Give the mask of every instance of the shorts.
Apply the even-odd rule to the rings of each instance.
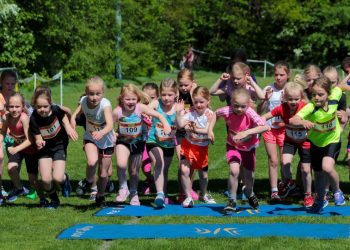
[[[142,154],[144,150],[145,146],[145,142],[144,141],[140,141],[134,144],[130,144],[125,142],[119,141],[118,142],[117,140],[116,145],[121,144],[127,147],[130,151],[130,155],[135,155]]]
[[[102,149],[98,148],[98,154],[103,158],[111,158],[113,155],[114,151],[114,147],[108,147],[104,149]],[[96,145],[95,143],[89,140],[84,140],[84,147],[85,145],[85,144],[90,143]]]
[[[299,144],[294,144],[290,142],[284,142],[282,154],[288,154],[295,155],[297,149],[300,158],[300,162],[303,163],[311,163],[310,149],[302,147],[303,143]]]
[[[254,148],[249,151],[242,151],[237,149],[233,146],[226,144],[226,156],[228,164],[232,162],[236,162],[238,163],[248,170],[254,172],[256,168],[256,152],[255,148]]]
[[[285,128],[279,128],[277,129],[271,128],[271,130],[264,132],[263,135],[264,141],[267,143],[276,144],[280,147],[283,147],[285,136]]]
[[[319,147],[311,143],[310,154],[311,152],[311,166],[314,171],[322,171],[322,162],[324,157],[330,157],[334,159],[336,161],[339,155],[341,144],[340,142],[336,143],[332,143],[324,147]]]
[[[200,146],[192,144],[186,139],[185,138],[182,140],[181,147],[181,152],[180,150],[181,159],[185,159],[189,161],[192,169],[202,170],[202,169],[207,167],[208,165],[208,146]]]
[[[149,153],[152,149],[156,147],[160,148],[163,152],[163,156],[166,157],[173,157],[175,150],[175,148],[168,148],[162,147],[159,145],[155,143],[146,143],[146,146],[148,154],[149,154]]]
[[[38,155],[38,159],[45,158],[52,158],[53,161],[61,160],[66,161],[67,155],[66,156],[67,151],[66,148],[58,148],[56,149],[44,149],[40,151],[39,151]]]
[[[20,166],[23,159],[25,160],[26,167],[27,171],[28,174],[32,174],[37,175],[38,173],[38,155],[36,154],[24,154],[26,153],[19,152],[13,155],[8,152],[7,153],[8,159],[8,163],[17,163],[19,167]]]

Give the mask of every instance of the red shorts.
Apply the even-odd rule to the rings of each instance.
[[[284,128],[279,128],[277,129],[271,128],[271,130],[263,133],[263,138],[266,143],[276,144],[280,147],[283,147],[285,136],[285,128],[283,127]]]
[[[181,149],[180,154],[181,154],[181,158],[184,158],[190,162],[191,168],[191,169],[195,169],[200,170],[208,166],[208,146],[200,146],[189,143],[187,139],[183,138],[181,145]]]
[[[229,164],[233,162],[237,162],[245,168],[253,172],[255,171],[256,165],[256,152],[255,148],[249,151],[242,151],[237,149],[233,146],[226,144],[226,155],[227,161]]]

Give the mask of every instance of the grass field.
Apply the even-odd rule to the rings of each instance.
[[[74,192],[70,198],[61,198],[62,206],[55,211],[43,209],[37,206],[39,200],[33,201],[23,197],[10,205],[0,207],[0,249],[137,249],[222,249],[230,247],[244,249],[313,249],[317,248],[328,249],[348,249],[349,240],[321,240],[272,237],[245,239],[183,239],[171,240],[163,239],[101,241],[91,240],[56,240],[55,237],[64,229],[77,223],[108,224],[171,224],[204,223],[272,223],[280,222],[291,223],[299,222],[310,223],[349,223],[350,219],[346,217],[278,217],[265,218],[257,217],[237,218],[227,217],[223,218],[213,217],[175,217],[171,216],[135,218],[131,217],[96,217],[91,215],[97,211],[87,199],[77,198]],[[209,189],[218,203],[226,203],[223,193],[226,189],[228,170],[225,158],[225,144],[226,130],[222,119],[216,126],[215,131],[216,143],[210,147],[209,182]],[[82,134],[83,130],[79,128],[79,141],[70,143],[68,150],[67,170],[71,177],[74,191],[78,181],[85,176],[85,156],[82,150]],[[262,143],[257,152],[257,166],[255,191],[264,204],[269,196],[269,188],[266,152]],[[84,83],[64,83],[64,104],[74,110],[81,94],[84,90]],[[337,169],[340,175],[342,189],[348,194],[350,190],[348,182],[348,172],[346,164],[342,161],[345,155],[345,149],[348,130],[347,128],[343,136],[342,152],[337,163]],[[196,83],[209,87],[218,77],[220,73],[195,72]],[[175,156],[170,170],[169,193],[174,199],[177,192],[177,161]],[[107,89],[106,96],[115,105],[120,89],[116,87]],[[176,78],[176,74],[160,73],[152,79],[138,79],[142,81],[152,80],[158,83],[166,77]],[[211,104],[213,109],[226,105],[213,96]],[[272,78],[263,79],[258,77],[258,82],[262,86],[272,82]],[[59,88],[56,86],[51,89],[54,94],[54,100],[59,101]],[[11,186],[5,167],[4,176],[7,191]],[[153,196],[142,198],[141,202],[146,203],[153,200]],[[115,194],[107,196],[107,201],[115,200]],[[116,181],[116,167],[114,162],[113,182]],[[21,173],[22,180],[27,180],[24,168]],[[199,190],[198,180],[194,182],[194,189]],[[25,94],[26,98],[30,98],[31,93],[27,91]],[[141,172],[140,179],[145,179]]]

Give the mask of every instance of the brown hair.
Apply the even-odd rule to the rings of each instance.
[[[3,80],[7,77],[12,77],[16,79],[16,83],[17,81],[17,74],[14,70],[8,69],[3,71],[2,71],[0,75],[0,84],[2,84]]]
[[[327,77],[323,76],[319,77],[321,78],[316,79],[312,85],[312,87],[317,86],[321,87],[322,88],[326,91],[329,96],[331,92],[332,84],[331,82]]]
[[[201,96],[202,97],[208,101],[210,101],[210,95],[209,90],[205,87],[201,86],[197,86],[193,91],[192,95],[193,97],[197,96]]]
[[[345,57],[342,61],[341,66],[343,71],[347,73],[349,73],[350,73],[350,72],[347,72],[346,69],[347,68],[349,68],[350,66],[350,57]]]
[[[85,86],[85,92],[87,92],[90,85],[97,84],[95,85],[100,85],[102,88],[103,93],[105,90],[105,86],[104,82],[102,78],[98,76],[94,76],[94,77],[88,79]]]
[[[177,82],[179,82],[184,79],[187,79],[191,81],[194,81],[194,76],[192,71],[186,68],[185,68],[181,70],[180,70],[177,76]]]
[[[21,93],[17,92],[15,92],[11,94],[8,99],[7,105],[9,105],[9,102],[12,97],[19,97],[21,101],[23,109],[24,107],[25,109],[25,101],[24,97]]]
[[[281,68],[286,72],[288,76],[288,80],[289,80],[289,76],[291,72],[289,65],[286,61],[280,60],[281,61],[277,61],[274,65],[274,70],[275,72],[277,68]]]
[[[40,86],[36,88],[32,99],[32,105],[35,106],[36,104],[36,102],[39,97],[43,97],[44,98],[48,101],[51,106],[52,104],[51,91],[49,87],[44,86]]]
[[[320,77],[322,74],[321,70],[317,65],[313,64],[309,64],[305,67],[304,71],[304,75],[305,77],[312,72],[314,72]]]
[[[178,94],[178,85],[176,81],[174,79],[170,78],[165,78],[167,79],[162,80],[160,84],[160,94],[164,89],[165,88],[171,88],[174,92],[174,93]]]

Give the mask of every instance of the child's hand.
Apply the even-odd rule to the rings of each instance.
[[[305,120],[303,123],[303,126],[304,128],[309,130],[310,129],[314,127],[314,123],[310,122],[312,121]]]
[[[39,150],[45,147],[46,143],[44,140],[40,139],[36,140],[36,145]]]
[[[78,136],[77,132],[73,129],[69,128],[68,130],[67,128],[67,132],[66,130],[68,136],[74,141],[77,141],[78,140]]]
[[[337,116],[340,122],[340,123],[344,124],[346,123],[348,118],[346,112],[341,110],[337,111]]]
[[[167,123],[166,123],[163,129],[165,134],[170,134],[171,132],[171,128],[169,124]]]
[[[220,77],[220,79],[221,81],[228,80],[231,78],[230,74],[226,73],[223,73]]]
[[[213,131],[212,130],[208,132],[208,137],[213,145],[214,145],[215,137]]]
[[[75,131],[76,127],[76,120],[75,119],[71,119],[70,124],[71,126]]]
[[[175,108],[177,113],[178,113],[182,112],[185,108],[185,104],[183,100],[179,100],[176,104]]]
[[[252,85],[252,83],[255,83],[256,85],[256,83],[253,78],[249,75],[246,76],[246,81],[248,85]]]
[[[92,134],[92,137],[93,139],[98,141],[98,140],[102,139],[104,135],[100,132],[102,131],[94,131],[90,134]]]
[[[273,93],[273,89],[270,87],[269,86],[266,90],[265,95],[265,100],[269,100],[271,97]]]
[[[16,154],[17,153],[19,152],[17,151],[16,147],[8,147],[8,152],[12,155]]]
[[[246,137],[247,137],[246,131],[242,131],[240,132],[239,132],[232,136],[232,138],[235,143],[239,143],[240,141],[241,140]]]

